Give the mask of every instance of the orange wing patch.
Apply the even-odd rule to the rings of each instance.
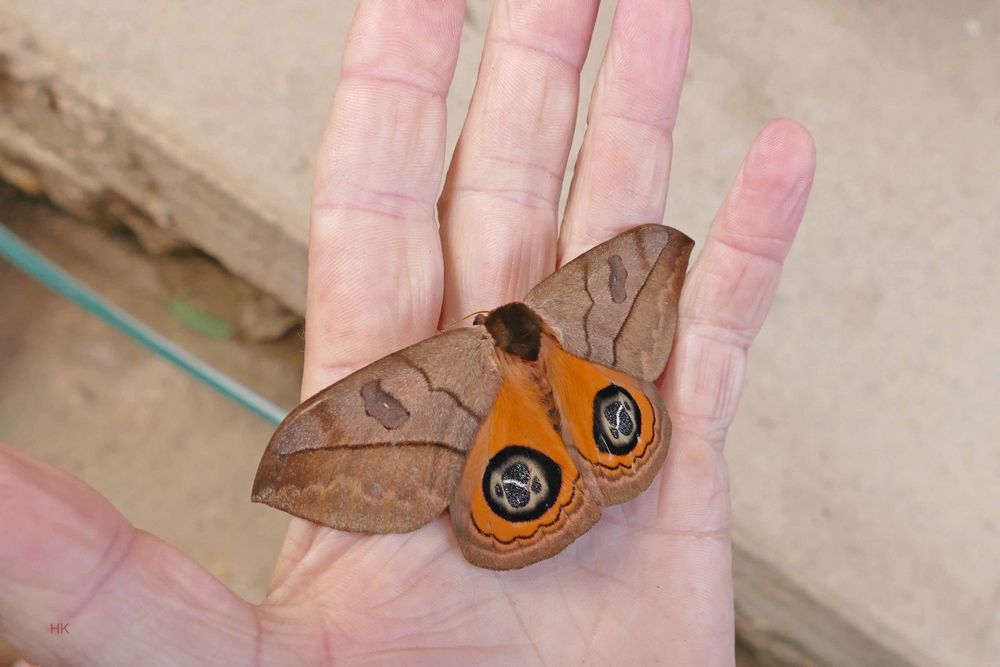
[[[550,400],[527,363],[508,359],[502,384],[492,409],[470,448],[460,484],[451,505],[452,520],[464,555],[473,564],[494,569],[519,568],[554,555],[591,527],[599,519],[600,512],[550,417]]]
[[[634,498],[647,488],[661,468],[669,443],[671,426],[656,387],[652,383],[640,381],[622,372],[593,363],[575,356],[562,349],[555,340],[545,337],[542,344],[542,352],[554,398],[562,418],[562,427],[567,444],[577,454],[574,458],[598,493],[600,505],[618,504]]]

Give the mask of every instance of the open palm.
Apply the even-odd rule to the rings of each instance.
[[[625,505],[605,508],[601,522],[558,556],[519,571],[497,573],[466,564],[445,518],[409,534],[374,536],[341,533],[294,518],[264,604],[242,601],[181,553],[132,526],[98,494],[72,478],[12,450],[0,449],[0,524],[6,533],[0,552],[0,634],[45,665],[578,664],[732,664],[734,647],[727,472],[721,448],[736,407],[749,344],[763,322],[808,196],[814,165],[812,141],[800,126],[780,119],[766,126],[752,146],[683,289],[674,349],[661,386],[674,433],[664,470],[647,492]],[[687,55],[691,18],[686,0],[620,0],[588,117],[588,126],[561,227],[556,216],[578,105],[579,74],[593,30],[598,0],[498,0],[490,25],[476,91],[441,194],[445,133],[445,98],[455,66],[463,17],[463,0],[414,3],[363,0],[354,21],[319,162],[311,237],[304,396],[468,313],[519,299],[539,280],[586,249],[640,223],[662,222],[671,154],[671,136]],[[52,618],[71,620],[75,632],[65,641],[45,641]]]

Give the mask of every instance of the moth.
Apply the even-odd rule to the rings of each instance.
[[[672,346],[679,297],[693,241],[677,229],[646,224],[627,231],[577,257],[533,288],[524,299],[476,316],[471,326],[448,330],[379,360],[306,399],[281,422],[263,454],[253,487],[252,499],[326,526],[355,532],[392,533],[416,530],[448,509],[464,558],[476,566],[499,570],[519,568],[556,555],[598,521],[602,507],[628,501],[646,489],[661,468],[669,446],[672,425],[654,383],[664,369]]]

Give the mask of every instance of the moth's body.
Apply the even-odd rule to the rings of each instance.
[[[524,302],[510,303],[475,318],[473,326],[447,331],[369,365],[304,402],[278,428],[259,467],[253,498],[334,528],[365,532],[403,532],[420,527],[448,507],[464,556],[475,565],[497,569],[517,568],[556,554],[598,520],[601,506],[624,502],[647,488],[661,466],[670,438],[670,423],[653,382],[662,372],[672,340],[677,300],[692,242],[676,230],[650,225],[629,231],[579,257],[532,290]]]
[[[547,330],[543,320],[526,305],[520,302],[515,302],[497,308],[486,315],[477,315],[473,326],[483,326],[492,338],[498,366],[505,377],[521,376],[520,386],[536,400],[543,409],[555,431],[559,432],[561,428],[561,419],[546,372],[546,358],[540,355],[543,348],[542,340],[546,339],[546,348],[550,348],[555,338],[553,332]]]
[[[546,331],[544,321],[524,303],[514,302],[497,308],[486,315],[477,315],[474,321],[474,326],[484,326],[491,336],[496,347],[502,351],[525,361],[533,362],[538,359],[543,333],[552,336],[552,331]]]

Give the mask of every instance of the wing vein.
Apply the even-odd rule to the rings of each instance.
[[[285,458],[300,454],[309,453],[319,451],[333,451],[343,449],[359,449],[373,447],[423,447],[430,446],[450,451],[465,456],[466,452],[462,449],[444,442],[428,441],[403,441],[399,442],[381,441],[376,442],[358,443],[344,443],[327,446],[316,447],[296,450],[291,452],[279,453],[275,453],[277,457]]]
[[[458,407],[467,413],[478,422],[483,420],[485,415],[479,415],[468,406],[452,391],[446,388],[435,385],[427,372],[420,366],[400,352],[397,352],[394,356],[408,366],[419,373],[426,383],[430,391],[443,393],[450,397]]]

